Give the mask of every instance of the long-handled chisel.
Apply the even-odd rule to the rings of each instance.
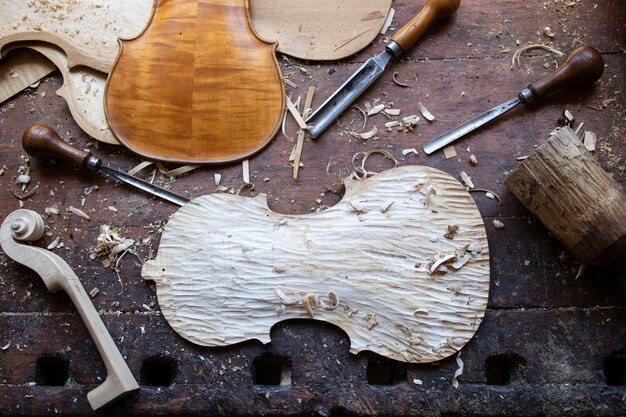
[[[22,145],[26,153],[34,157],[50,157],[61,160],[92,171],[102,171],[123,182],[171,202],[181,206],[188,202],[188,199],[180,195],[123,172],[102,165],[102,161],[94,156],[89,152],[74,147],[63,141],[56,131],[49,127],[44,125],[37,124],[30,127],[24,132],[22,139]]]
[[[376,80],[384,71],[388,63],[393,59],[398,57],[407,51],[422,35],[431,24],[439,19],[448,17],[454,13],[459,7],[461,0],[427,0],[425,5],[419,14],[395,33],[384,51],[376,56],[367,60],[349,79],[306,120],[307,125],[312,126],[308,131],[312,139],[316,138]]]
[[[510,110],[521,103],[528,104],[558,90],[568,87],[573,87],[589,85],[599,79],[604,70],[604,62],[599,52],[591,46],[584,46],[573,50],[564,62],[553,72],[537,82],[532,83],[525,89],[520,92],[516,98],[501,104],[474,118],[423,145],[423,149],[426,154],[430,154],[442,148]]]

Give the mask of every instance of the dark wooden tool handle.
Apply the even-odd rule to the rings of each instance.
[[[34,157],[51,157],[71,163],[78,166],[82,166],[87,160],[91,156],[90,152],[78,149],[68,144],[60,137],[56,131],[48,126],[40,124],[35,124],[28,128],[24,133],[22,137],[22,146],[26,153]]]
[[[451,16],[460,6],[461,0],[427,0],[425,5],[421,12],[394,34],[392,40],[405,52],[413,45],[414,45],[430,25],[437,20]]]
[[[566,87],[589,85],[599,79],[604,70],[604,62],[599,52],[591,46],[584,46],[573,50],[564,62],[553,72],[544,78],[536,82],[530,84],[528,88],[532,93],[534,99],[540,99],[553,92]]]

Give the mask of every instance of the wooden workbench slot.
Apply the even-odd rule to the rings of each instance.
[[[626,386],[626,352],[622,351],[617,351],[605,358],[604,365],[605,384],[612,386]]]
[[[47,355],[39,358],[36,363],[35,374],[35,381],[38,386],[64,386],[69,379],[69,361],[67,358],[57,355]]]
[[[373,385],[395,385],[406,381],[407,375],[407,367],[406,363],[401,362],[377,356],[371,356],[369,359],[367,369],[367,376],[368,384]]]
[[[486,381],[488,385],[508,385],[517,381],[520,379],[520,375],[521,367],[526,364],[526,360],[521,356],[513,354],[505,354],[501,355],[497,355],[487,358],[485,371],[486,375]]]
[[[272,386],[286,386],[291,385],[291,377],[292,365],[290,360],[273,354],[265,354],[255,358],[253,365],[253,377],[255,385]]]
[[[176,373],[177,364],[173,359],[162,356],[155,356],[144,359],[141,370],[141,384],[148,386],[165,387],[173,384]]]

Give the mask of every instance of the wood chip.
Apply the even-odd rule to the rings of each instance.
[[[249,184],[251,183],[250,179],[250,175],[249,160],[247,159],[243,161],[242,161],[243,181],[245,184]]]
[[[586,131],[584,135],[583,143],[585,147],[589,152],[593,152],[596,150],[597,138],[596,134],[595,133],[590,131]]]
[[[48,250],[52,250],[56,248],[59,244],[61,240],[61,237],[59,236],[50,243],[47,247]]]
[[[412,153],[416,155],[418,155],[418,152],[416,148],[411,148],[409,149],[405,149],[402,151],[402,155],[405,156],[406,156]]]
[[[502,221],[495,219],[494,221],[493,219],[493,224],[494,228],[501,230],[502,229],[505,227],[504,223]]]
[[[436,119],[434,115],[432,115],[424,105],[420,102],[418,102],[418,108],[423,117],[430,122],[434,121]]]
[[[471,165],[476,166],[478,162],[477,157],[473,154],[471,154],[469,158],[469,161]]]
[[[86,213],[79,209],[72,206],[71,206],[66,210],[69,212],[87,220],[90,220],[90,218]]]
[[[447,159],[451,159],[452,158],[457,157],[457,153],[454,146],[452,145],[448,146],[446,146],[443,150],[444,157]]]
[[[99,294],[100,290],[96,287],[94,287],[89,293],[92,299],[96,297]]]
[[[383,25],[380,32],[384,36],[391,25],[394,17],[395,15],[395,9],[391,8],[387,17],[387,19]]]
[[[474,184],[471,178],[465,171],[461,171],[460,174],[461,179],[464,184],[470,189],[471,189],[475,188]]]

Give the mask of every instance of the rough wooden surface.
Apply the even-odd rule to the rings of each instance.
[[[357,152],[385,148],[405,165],[428,165],[457,177],[461,169],[471,175],[476,187],[492,190],[503,200],[501,205],[478,192],[472,194],[484,220],[490,247],[491,282],[487,312],[475,336],[460,352],[465,367],[456,390],[450,382],[458,366],[454,357],[431,364],[404,365],[369,353],[350,354],[347,334],[331,324],[293,319],[273,326],[270,343],[245,342],[232,347],[210,348],[193,345],[176,334],[160,313],[154,287],[142,280],[139,260],[130,253],[121,259],[119,275],[90,256],[102,223],[115,226],[123,236],[137,240],[136,252],[142,260],[156,252],[160,238],[158,225],[178,209],[119,184],[47,161],[31,161],[33,186],[40,182],[38,193],[24,201],[25,207],[40,212],[54,204],[62,214],[47,216],[48,234],[37,244],[44,247],[60,236],[65,247],[55,249],[75,270],[88,293],[96,286],[101,292],[92,300],[142,388],[101,413],[108,415],[271,415],[558,416],[612,416],[626,414],[624,379],[610,379],[610,369],[620,371],[619,352],[626,350],[626,277],[590,268],[576,280],[579,264],[502,184],[507,174],[548,137],[566,107],[600,139],[594,156],[619,184],[626,186],[624,100],[626,57],[623,1],[595,2],[497,1],[464,3],[450,20],[428,34],[379,80],[357,104],[380,99],[411,115],[420,101],[438,118],[431,124],[422,120],[413,132],[385,132],[383,125],[390,120],[381,114],[369,117],[365,130],[361,113],[352,109],[317,140],[304,142],[299,180],[293,180],[288,158],[295,143],[280,135],[249,163],[254,190],[243,189],[242,195],[268,194],[270,209],[283,214],[305,214],[341,200],[340,180],[352,171],[352,156]],[[0,255],[0,410],[6,415],[84,415],[91,412],[85,394],[103,381],[107,370],[92,359],[99,354],[67,298],[50,296],[39,277]],[[459,157],[447,160],[441,155],[402,155],[402,150],[415,147],[475,115],[509,99],[554,68],[554,56],[539,50],[521,56],[521,68],[509,69],[516,48],[539,41],[567,51],[584,42],[598,48],[607,64],[603,78],[588,90],[563,92],[529,108],[520,107],[455,145]],[[20,206],[12,191],[22,193],[15,181],[21,161],[20,137],[28,125],[44,121],[81,148],[91,141],[73,121],[62,99],[53,94],[63,82],[58,74],[0,107],[1,166],[6,166],[0,180],[0,218]],[[318,87],[314,101],[316,107],[363,61],[383,48],[382,36],[368,49],[346,61],[318,64],[280,57],[282,70],[297,87],[286,87],[292,98],[305,97],[309,85]],[[241,164],[201,169],[172,182],[157,174],[156,181],[192,198],[215,191],[213,174],[222,173],[221,184],[238,189],[242,182]],[[52,354],[68,360],[71,379],[64,387],[35,385],[38,358]],[[115,168],[128,169],[140,161],[120,148],[101,144],[93,152]],[[268,357],[291,367],[290,383],[264,385],[262,360]],[[142,368],[143,362],[155,357],[169,360],[176,373],[159,387]],[[395,0],[395,27],[411,18],[423,3]],[[365,141],[346,135],[345,130],[367,131],[376,124],[381,132],[378,140]],[[366,167],[378,171],[392,166],[389,161],[372,156]],[[494,363],[512,368],[509,379],[493,378]],[[89,222],[65,211],[71,204],[90,214]],[[294,138],[298,128],[288,117],[285,133]],[[479,159],[476,166],[469,165],[467,147]],[[551,40],[541,33],[549,25],[557,35]],[[403,88],[392,81],[394,71],[398,80],[412,86]],[[504,222],[504,229],[493,228],[495,218]]]
[[[254,198],[228,195],[209,195],[192,200],[171,217],[161,239],[156,259],[146,262],[142,270],[142,277],[156,282],[159,305],[170,325],[187,340],[206,346],[225,346],[253,339],[270,343],[270,328],[283,320],[311,318],[334,324],[349,335],[351,352],[371,351],[394,360],[415,363],[433,362],[455,354],[474,335],[484,314],[489,290],[489,266],[488,247],[483,222],[472,198],[458,181],[443,172],[426,167],[402,167],[388,170],[371,178],[360,180],[346,179],[344,198],[331,208],[317,213],[296,216],[276,213],[269,209],[265,194]]]
[[[626,253],[626,189],[617,183],[609,174],[604,171],[571,128],[565,127],[556,132],[543,144],[536,149],[506,180],[506,185],[524,204],[582,264],[618,270],[626,272],[626,263],[623,258]]]

